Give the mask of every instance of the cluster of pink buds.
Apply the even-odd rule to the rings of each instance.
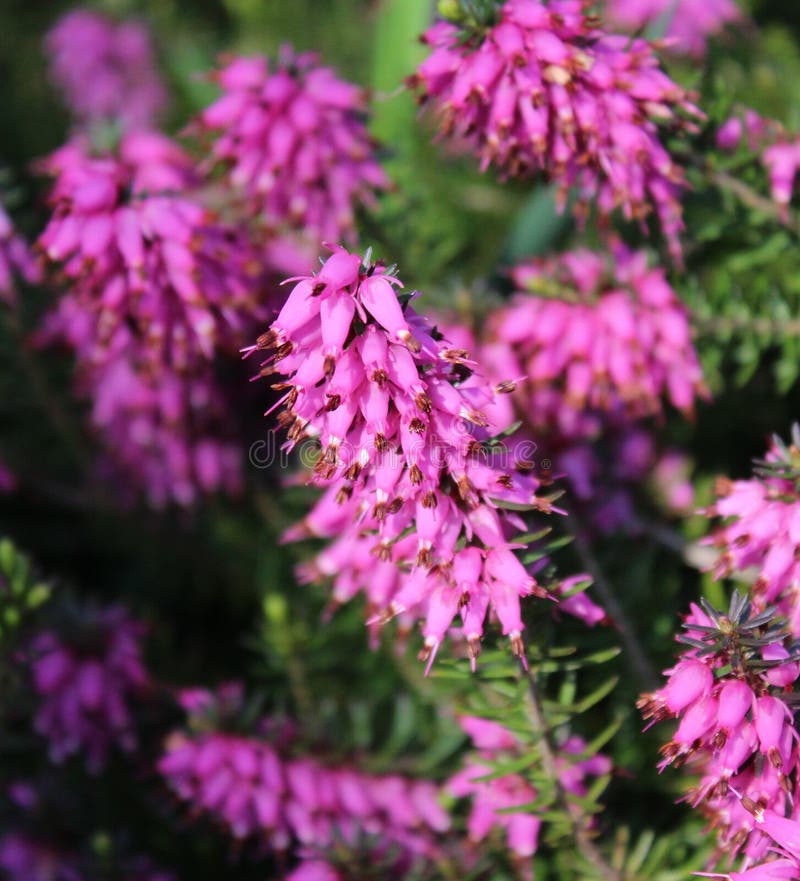
[[[166,137],[153,133],[133,133],[123,137],[116,154],[93,155],[84,142],[75,139],[41,164],[56,179],[49,199],[53,214],[38,244],[69,286],[57,319],[64,322],[63,334],[85,363],[105,364],[134,345],[151,360],[154,370],[167,364],[176,371],[190,368],[197,359],[210,359],[218,348],[235,348],[245,325],[245,317],[258,309],[258,277],[251,245],[238,229],[216,219],[189,191],[194,181],[190,158]]]
[[[636,513],[637,491],[645,484],[664,513],[672,516],[689,514],[693,506],[694,492],[689,476],[690,464],[686,457],[676,450],[658,448],[653,434],[639,426],[622,425],[618,427],[607,427],[601,437],[588,440],[577,440],[556,447],[550,455],[554,471],[563,474],[569,486],[575,513],[579,514],[586,525],[602,535],[621,530],[635,533],[638,527]]]
[[[752,153],[759,153],[761,161],[768,174],[772,198],[781,209],[784,217],[788,219],[788,209],[794,193],[797,174],[800,169],[800,137],[787,132],[778,121],[762,117],[753,110],[746,108],[732,116],[719,128],[716,139],[718,148],[731,153],[743,145]]]
[[[717,482],[717,501],[704,512],[710,516],[721,518],[722,522],[705,541],[719,552],[713,571],[716,578],[728,577],[736,573],[754,572],[756,579],[752,589],[754,606],[760,611],[775,603],[787,620],[793,636],[800,637],[800,501],[800,433],[795,426],[791,445],[787,447],[779,438],[774,437],[765,461],[759,463],[755,477],[749,480],[731,481],[723,478]]]
[[[490,780],[484,779],[493,773],[497,761],[514,759],[523,753],[523,745],[519,737],[499,723],[475,717],[466,716],[459,719],[460,725],[469,736],[476,750],[468,759],[464,767],[448,781],[446,788],[456,798],[471,798],[471,808],[467,826],[470,839],[475,844],[483,843],[494,830],[504,830],[509,850],[519,858],[528,858],[536,852],[542,821],[532,806],[538,797],[535,789],[522,775],[512,773]],[[611,771],[611,762],[600,754],[587,759],[574,759],[586,750],[586,745],[579,737],[571,737],[563,743],[558,757],[560,782],[566,791],[578,796],[585,796],[587,792],[585,781],[588,776],[603,776]]]
[[[122,355],[105,369],[91,374],[83,391],[92,401],[91,417],[93,426],[110,454],[108,466],[112,473],[135,478],[134,486],[143,490],[151,507],[162,508],[172,502],[185,506],[194,505],[199,494],[224,493],[233,497],[242,491],[242,452],[231,426],[232,419],[221,388],[210,365],[198,364],[190,374],[169,371],[155,377]]]
[[[141,658],[142,625],[130,619],[123,608],[113,607],[105,610],[85,612],[69,635],[46,631],[36,637],[30,646],[33,684],[39,701],[34,723],[36,730],[48,740],[51,760],[61,762],[73,754],[84,753],[90,771],[101,770],[113,746],[130,753],[136,745],[131,702],[148,687],[149,679]]]
[[[86,9],[78,9],[64,15],[47,34],[46,43],[52,81],[61,93],[69,110],[80,124],[115,123],[127,131],[151,128],[166,104],[166,92],[157,69],[154,50],[149,32],[145,26],[135,21],[116,22],[97,12]]]
[[[198,491],[235,490],[240,484],[238,459],[224,429],[228,420],[210,363],[222,352],[234,353],[263,311],[261,271],[250,242],[242,230],[216,218],[198,198],[194,188],[197,183],[190,158],[170,140],[159,134],[136,132],[124,136],[114,154],[93,155],[82,139],[69,142],[41,165],[56,178],[50,199],[54,214],[38,241],[56,278],[66,284],[66,291],[44,325],[44,339],[64,341],[76,352],[80,390],[94,401],[94,422],[117,461],[157,505],[169,500],[188,504]]]
[[[643,221],[654,210],[674,257],[680,258],[679,234],[683,227],[680,199],[685,183],[683,171],[672,159],[659,137],[659,125],[694,128],[691,118],[702,116],[689,94],[662,72],[651,45],[643,40],[605,34],[582,0],[507,0],[487,24],[438,22],[423,37],[433,51],[411,79],[422,100],[434,102],[442,118],[443,134],[467,141],[480,157],[483,169],[494,163],[504,174],[516,176],[541,173],[558,184],[562,205],[573,187],[579,196],[579,214],[584,214],[590,201],[605,215],[620,207],[626,218]]]
[[[662,21],[666,22],[666,45],[681,53],[699,57],[705,54],[708,39],[717,34],[727,25],[740,19],[742,13],[733,0],[709,0],[701,4],[687,0],[613,0],[606,0],[607,15],[616,23],[630,30],[637,31],[646,26]]]
[[[282,394],[271,410],[282,407],[278,422],[288,433],[288,449],[302,442],[301,453],[314,455],[311,480],[328,489],[303,522],[289,532],[288,539],[317,536],[334,540],[305,574],[334,577],[334,601],[341,602],[364,590],[377,623],[401,614],[408,621],[424,619],[425,657],[430,661],[458,613],[474,664],[488,609],[496,614],[516,653],[523,655],[520,597],[545,594],[514,554],[514,536],[525,531],[519,510],[552,511],[551,499],[537,495],[540,483],[531,473],[531,462],[512,447],[495,444],[502,427],[491,422],[496,395],[513,390],[513,382],[494,386],[481,376],[467,352],[452,346],[408,305],[409,295],[397,295],[401,281],[384,267],[339,248],[316,274],[296,283],[276,320],[248,351],[267,354],[259,375],[286,377],[272,386]]]
[[[367,849],[374,860],[392,860],[395,866],[435,856],[438,837],[449,829],[450,819],[439,803],[439,791],[433,783],[394,775],[369,775],[350,765],[329,766],[316,758],[295,754],[284,726],[265,720],[259,736],[234,732],[231,717],[242,709],[242,690],[230,685],[222,688],[218,696],[195,689],[181,695],[181,703],[191,716],[189,729],[172,733],[157,767],[174,794],[197,811],[215,817],[235,839],[253,838],[266,843],[275,851],[295,854],[302,861],[295,878],[339,878],[332,864],[340,858],[342,846],[354,856]]]
[[[581,250],[520,265],[512,273],[517,288],[528,292],[517,294],[508,306],[496,311],[490,319],[483,355],[509,376],[526,378],[521,390],[527,392],[526,419],[534,432],[555,433],[567,438],[591,437],[616,418],[626,422],[662,413],[664,398],[683,413],[691,414],[696,399],[706,394],[686,310],[659,269],[649,267],[645,253],[628,251],[619,245],[612,256]]]
[[[797,806],[799,749],[791,693],[800,675],[800,655],[795,646],[788,645],[788,632],[774,622],[774,608],[752,615],[749,599],[734,592],[728,614],[720,613],[703,600],[701,609],[695,605],[683,625],[687,632],[678,639],[688,647],[678,663],[667,672],[669,682],[655,693],[643,695],[638,704],[645,717],[656,721],[678,716],[681,720],[671,740],[663,748],[660,769],[689,760],[701,779],[686,799],[701,809],[717,832],[720,847],[727,855],[743,851],[745,867],[770,858],[773,838],[779,839],[781,828],[794,826],[794,841],[797,848],[800,816]]]
[[[11,219],[0,202],[0,299],[12,306],[16,304],[16,280],[20,278],[30,284],[40,281],[40,270],[26,241],[15,230]]]
[[[211,155],[229,166],[227,180],[234,189],[242,193],[249,213],[262,219],[269,231],[299,230],[312,240],[316,251],[320,241],[353,241],[355,237],[354,213],[357,206],[374,204],[374,191],[385,189],[389,183],[375,156],[375,148],[364,123],[365,99],[359,87],[339,79],[330,68],[320,66],[317,56],[312,53],[295,54],[289,47],[283,47],[275,66],[262,56],[236,58],[214,75],[224,95],[200,114],[193,129],[213,136]]]

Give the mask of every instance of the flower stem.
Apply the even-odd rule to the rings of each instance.
[[[557,747],[553,740],[550,728],[545,717],[535,672],[531,667],[524,671],[528,681],[529,708],[533,725],[539,736],[538,744],[543,770],[553,782],[557,804],[569,819],[574,840],[581,855],[597,872],[606,881],[623,881],[624,873],[609,864],[596,844],[589,830],[588,817],[576,804],[570,801],[567,792],[562,785],[556,759]]]
[[[620,603],[611,584],[606,577],[574,513],[569,513],[576,526],[573,530],[574,545],[584,567],[593,580],[593,585],[606,611],[618,627],[624,646],[626,659],[632,672],[637,678],[645,690],[653,690],[658,686],[659,678],[641,642],[630,618]]]

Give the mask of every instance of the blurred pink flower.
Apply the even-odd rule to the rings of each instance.
[[[679,234],[683,227],[680,199],[685,185],[684,174],[660,141],[659,125],[694,128],[692,120],[702,117],[691,96],[662,72],[652,47],[645,40],[609,35],[600,28],[581,0],[508,0],[499,8],[499,21],[479,36],[464,33],[454,24],[439,21],[422,38],[434,51],[409,80],[424,102],[431,102],[440,116],[443,135],[463,139],[479,155],[483,169],[494,163],[503,174],[517,176],[542,173],[558,185],[560,205],[565,205],[568,191],[574,188],[579,198],[577,211],[583,218],[592,202],[603,215],[621,208],[625,218],[642,222],[654,211],[674,256],[680,260]]]
[[[701,4],[694,0],[607,0],[608,17],[615,23],[634,31],[649,25],[664,21],[666,25],[665,36],[669,39],[668,47],[699,58],[705,53],[707,40],[720,32],[725,25],[742,19],[742,12],[733,0],[705,0]]]
[[[389,182],[375,157],[375,147],[362,118],[366,108],[365,97],[359,87],[339,79],[330,68],[320,66],[317,56],[312,53],[296,54],[285,45],[274,66],[263,56],[234,58],[213,76],[224,94],[200,114],[193,127],[200,135],[212,135],[211,150],[213,158],[228,165],[227,182],[243,195],[248,212],[262,220],[270,232],[300,230],[316,252],[321,242],[354,242],[356,208],[375,204],[374,191],[386,189]]]
[[[117,23],[98,12],[79,7],[67,13],[55,24],[46,37],[45,48],[49,57],[50,77],[79,126],[103,122],[118,124],[125,131],[152,128],[167,102],[166,91],[159,75],[150,34],[143,24],[130,20]]]

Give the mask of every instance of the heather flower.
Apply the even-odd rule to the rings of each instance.
[[[304,442],[318,449],[310,480],[327,489],[309,516],[286,536],[291,540],[314,535],[335,540],[305,573],[305,578],[334,577],[334,601],[345,601],[361,590],[366,593],[374,624],[399,614],[411,620],[423,619],[424,657],[430,661],[458,613],[474,663],[488,610],[495,614],[517,653],[522,655],[520,597],[545,594],[514,555],[511,537],[523,530],[524,522],[509,507],[550,511],[551,501],[536,494],[539,487],[528,460],[519,460],[490,443],[499,430],[489,415],[497,394],[512,390],[513,382],[495,386],[483,379],[467,353],[451,346],[396,293],[402,283],[384,267],[339,249],[325,263],[318,274],[298,281],[272,325],[247,352],[266,353],[259,375],[286,377],[272,386],[282,394],[270,411],[282,408],[278,421],[288,432],[287,449]]]
[[[83,754],[90,770],[97,773],[104,765],[113,747],[129,753],[137,747],[131,708],[133,701],[150,683],[141,658],[142,625],[131,619],[120,606],[85,614],[71,635],[47,631],[38,635],[31,644],[33,686],[39,701],[34,722],[35,730],[48,740],[50,758],[58,764],[74,754]]]
[[[761,817],[786,816],[797,800],[798,746],[794,714],[784,697],[800,674],[796,648],[787,644],[787,632],[774,624],[774,609],[752,615],[749,600],[734,593],[729,614],[722,614],[703,601],[703,609],[693,605],[684,625],[687,634],[679,638],[687,647],[677,665],[666,672],[668,683],[658,691],[642,696],[638,704],[645,717],[656,722],[675,716],[681,720],[671,740],[662,749],[660,769],[689,760],[701,779],[685,798],[702,811],[716,830],[720,847],[726,853],[744,852],[745,866],[764,859],[772,847],[769,830],[762,825]]]
[[[707,395],[694,346],[687,312],[666,280],[662,270],[649,268],[645,254],[616,247],[613,258],[580,249],[555,258],[538,259],[514,268],[512,276],[517,288],[529,292],[517,294],[509,305],[495,311],[489,321],[483,356],[496,363],[502,358],[502,369],[510,376],[526,378],[519,388],[526,397],[524,414],[531,430],[575,439],[596,436],[605,425],[662,415],[664,401],[690,416],[696,399]]]
[[[81,383],[80,390],[92,403],[91,422],[108,452],[110,468],[136,489],[143,490],[151,507],[160,508],[172,502],[185,506],[193,505],[200,494],[224,493],[232,496],[241,492],[243,484],[241,445],[232,430],[232,417],[220,386],[209,365],[199,363],[191,374],[172,372],[154,375],[140,364],[122,354],[104,370],[90,371]]]
[[[59,332],[86,363],[104,364],[133,345],[150,358],[155,370],[167,363],[173,371],[188,369],[196,360],[210,359],[219,348],[234,349],[250,315],[258,309],[256,268],[248,241],[239,230],[221,222],[188,191],[195,182],[189,157],[165,137],[151,132],[125,135],[116,154],[92,155],[83,141],[72,141],[40,165],[56,179],[49,199],[54,212],[38,244],[69,287],[50,323],[51,332]]]
[[[636,31],[650,24],[666,20],[666,31],[667,45],[683,53],[698,57],[705,54],[707,40],[717,34],[728,24],[741,19],[741,12],[733,0],[712,0],[699,4],[693,0],[619,0],[607,0],[607,12],[612,21],[628,29]]]
[[[127,473],[157,507],[172,501],[189,505],[199,493],[220,490],[235,492],[241,484],[240,458],[231,437],[232,420],[211,365],[221,353],[233,354],[263,311],[261,271],[250,242],[242,230],[218,219],[197,199],[197,180],[189,157],[169,139],[154,133],[133,133],[123,137],[116,153],[94,156],[79,139],[58,150],[42,166],[56,177],[51,196],[53,216],[38,241],[56,275],[68,286],[58,305],[46,319],[41,337],[47,341],[65,341],[76,353],[79,391],[93,401],[92,419],[117,467]]]
[[[235,58],[214,75],[223,95],[200,114],[194,127],[198,132],[212,136],[211,155],[228,166],[226,181],[243,196],[248,212],[262,219],[269,232],[299,229],[317,251],[320,241],[354,241],[356,207],[374,205],[374,191],[386,189],[388,181],[375,157],[375,146],[364,125],[365,99],[359,88],[338,78],[330,68],[320,66],[318,57],[312,53],[295,54],[288,46],[283,48],[275,65],[263,56]]]
[[[437,787],[430,782],[391,775],[366,774],[351,764],[331,764],[288,747],[293,739],[282,734],[286,726],[272,720],[263,720],[258,736],[234,731],[232,716],[242,710],[242,691],[229,686],[218,696],[192,689],[184,703],[191,715],[188,729],[170,734],[157,768],[175,795],[196,813],[205,813],[218,820],[235,839],[257,838],[277,851],[294,851],[303,861],[296,877],[308,879],[333,877],[330,863],[336,863],[342,847],[354,855],[368,851],[373,860],[395,860],[397,865],[430,858],[436,853],[438,837],[449,829],[449,817],[440,805]]]
[[[15,230],[11,219],[0,203],[0,298],[13,307],[17,300],[16,282],[20,278],[30,284],[40,281],[40,270],[25,240]]]
[[[519,758],[525,748],[517,735],[496,722],[469,716],[459,718],[462,729],[470,736],[476,752],[468,756],[464,766],[446,784],[448,792],[458,798],[471,798],[471,807],[467,825],[471,843],[480,844],[495,830],[503,830],[509,850],[519,858],[529,858],[536,852],[542,821],[533,805],[538,799],[537,791],[521,774],[509,773],[491,780],[480,779],[496,772],[497,763]],[[609,773],[612,763],[601,755],[575,761],[569,756],[578,756],[586,750],[586,744],[578,737],[572,736],[562,744],[557,760],[560,783],[566,791],[577,796],[585,796],[587,792],[585,782],[587,777]]]
[[[127,131],[152,128],[166,104],[166,91],[158,72],[151,37],[146,27],[135,21],[115,22],[100,13],[86,9],[76,9],[61,17],[47,35],[45,45],[49,59],[51,79],[79,125],[84,126],[100,123],[115,123]]]
[[[538,0],[507,0],[496,12],[497,21],[477,34],[463,32],[458,25],[439,21],[422,38],[433,52],[410,80],[424,102],[431,102],[439,113],[443,133],[465,141],[480,157],[482,169],[494,163],[504,175],[525,176],[541,173],[558,184],[561,204],[566,204],[567,191],[574,188],[579,196],[578,214],[585,215],[587,203],[593,201],[604,215],[621,208],[625,217],[643,222],[654,211],[673,254],[680,258],[679,234],[683,227],[680,199],[686,178],[660,140],[659,125],[693,128],[690,118],[702,116],[689,95],[661,70],[651,45],[643,40],[605,34],[580,0],[559,0],[546,4]]]
[[[800,636],[800,550],[800,498],[798,494],[797,468],[800,463],[797,430],[788,449],[777,437],[773,439],[765,461],[761,463],[755,476],[749,480],[731,481],[723,478],[716,483],[717,501],[703,512],[708,516],[721,519],[712,534],[704,542],[717,550],[718,556],[712,571],[716,578],[728,577],[736,573],[755,572],[756,579],[752,589],[754,607],[761,610],[775,604],[786,617],[790,630],[796,636]]]
[[[788,220],[788,209],[794,194],[797,173],[800,168],[800,138],[786,130],[780,122],[763,117],[747,107],[730,117],[718,130],[716,140],[718,148],[726,152],[733,152],[744,146],[749,152],[759,154],[761,163],[768,174],[771,197],[780,209],[784,220]]]

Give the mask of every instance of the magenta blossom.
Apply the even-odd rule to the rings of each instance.
[[[495,311],[490,320],[483,355],[492,362],[502,358],[502,368],[509,376],[526,378],[519,388],[527,397],[525,412],[532,430],[576,439],[596,435],[609,420],[629,421],[662,414],[664,400],[690,416],[697,398],[707,396],[686,310],[669,285],[662,270],[649,268],[646,254],[616,247],[613,258],[584,250],[522,264],[511,273],[517,287],[528,292],[517,294],[508,306]]]
[[[211,155],[229,167],[227,182],[241,193],[251,214],[261,218],[269,231],[301,230],[317,251],[321,241],[354,241],[356,207],[374,204],[374,191],[387,188],[388,181],[375,157],[375,148],[362,119],[366,104],[360,88],[339,79],[330,68],[320,66],[318,58],[312,53],[295,54],[285,46],[274,66],[263,56],[235,58],[214,75],[224,95],[199,115],[194,127],[198,132],[212,134]]]
[[[197,359],[210,359],[218,348],[235,348],[250,316],[258,309],[258,275],[253,253],[243,233],[215,218],[190,192],[194,179],[190,158],[163,135],[136,133],[123,137],[117,154],[92,155],[83,141],[74,141],[53,154],[41,167],[56,178],[49,200],[54,214],[38,241],[47,258],[69,285],[59,310],[49,321],[54,334],[57,330],[87,363],[104,364],[134,345],[158,367],[168,364],[172,370],[187,370]]]
[[[78,391],[93,402],[93,423],[115,463],[159,507],[171,501],[189,505],[200,493],[221,490],[234,493],[240,486],[240,457],[231,440],[233,420],[215,379],[213,361],[221,354],[234,354],[265,310],[261,268],[245,232],[214,216],[203,204],[195,187],[198,183],[189,157],[170,140],[156,133],[132,133],[123,137],[115,154],[92,155],[83,141],[75,140],[55,153],[42,166],[56,177],[50,199],[54,213],[39,241],[55,277],[66,285],[64,296],[46,319],[41,338],[66,343],[76,352]]]
[[[495,722],[465,715],[459,721],[462,728],[472,739],[476,752],[468,757],[464,767],[447,782],[447,790],[457,798],[471,798],[471,809],[468,821],[468,831],[471,842],[479,845],[495,830],[504,830],[509,850],[519,858],[529,858],[536,852],[542,823],[535,806],[539,794],[521,774],[508,774],[489,781],[480,779],[495,772],[494,762],[516,758],[523,753],[524,745],[517,735]],[[587,795],[586,778],[610,773],[611,761],[600,755],[577,761],[569,756],[579,756],[587,747],[579,737],[571,737],[563,743],[557,760],[560,782],[566,791],[578,796]],[[517,812],[508,809],[521,808]]]
[[[402,283],[381,264],[362,263],[359,256],[337,249],[316,275],[302,279],[294,286],[276,320],[248,351],[267,353],[260,375],[286,377],[272,385],[282,396],[271,409],[283,408],[277,421],[288,433],[287,449],[303,443],[304,454],[315,455],[311,480],[327,490],[307,518],[286,535],[291,540],[314,535],[333,540],[313,565],[304,569],[305,578],[333,577],[335,602],[343,602],[364,590],[377,623],[399,614],[409,621],[423,619],[424,657],[431,661],[457,614],[475,660],[488,610],[497,616],[516,653],[522,655],[520,597],[545,594],[513,553],[512,537],[525,529],[522,519],[510,507],[551,511],[551,501],[537,494],[540,485],[527,458],[518,458],[513,448],[495,448],[489,441],[503,429],[491,421],[497,394],[513,390],[513,383],[493,385],[482,377],[468,353],[452,346],[397,294]]]
[[[11,219],[0,203],[0,299],[13,306],[17,300],[16,282],[19,278],[32,285],[42,279],[39,267],[25,239],[16,232]]]
[[[76,633],[70,639],[49,630],[37,636],[31,645],[33,685],[39,701],[34,723],[36,730],[48,740],[51,760],[61,762],[72,754],[84,754],[90,771],[97,772],[103,767],[113,747],[129,753],[137,746],[132,715],[132,701],[149,686],[149,677],[142,663],[141,650],[142,626],[128,617],[125,609],[114,607],[84,615]]]
[[[776,441],[768,450],[766,468],[759,475],[747,480],[732,481],[722,478],[716,483],[717,501],[705,511],[706,515],[720,519],[712,535],[703,541],[717,550],[718,556],[713,569],[714,577],[721,578],[751,570],[757,574],[753,590],[754,605],[760,610],[775,604],[787,618],[792,634],[800,637],[800,505],[795,468],[800,459],[795,443],[788,449]]]
[[[483,169],[494,163],[503,174],[517,176],[541,173],[558,184],[561,204],[566,204],[567,191],[574,188],[579,196],[579,213],[584,216],[590,201],[605,215],[620,207],[626,218],[642,221],[654,210],[674,257],[680,258],[679,234],[683,227],[680,199],[686,179],[659,139],[659,125],[694,127],[688,118],[702,116],[689,94],[662,72],[652,46],[643,40],[605,34],[580,0],[507,0],[498,11],[499,20],[480,37],[464,35],[457,25],[440,21],[424,34],[424,42],[434,50],[410,80],[423,101],[432,102],[441,117],[443,133],[466,141],[479,156]]]
[[[617,0],[607,0],[606,4],[609,17],[616,23],[628,29],[636,31],[650,24],[666,21],[666,36],[668,40],[668,47],[699,58],[705,53],[708,38],[717,34],[728,24],[741,19],[741,11],[733,0],[705,0],[701,3],[691,0]]]
[[[301,880],[337,878],[329,863],[337,861],[343,847],[355,855],[367,848],[374,860],[392,860],[397,867],[435,856],[439,837],[449,829],[450,819],[440,804],[438,788],[430,782],[389,775],[366,774],[352,764],[330,764],[288,748],[287,738],[281,736],[282,725],[264,720],[262,736],[222,731],[216,726],[240,707],[241,693],[228,687],[220,697],[194,689],[188,697],[193,730],[175,731],[168,739],[157,767],[172,791],[196,813],[205,813],[219,820],[235,839],[258,838],[277,851],[293,851],[303,861],[295,876]]]
[[[199,363],[191,374],[167,371],[154,374],[143,365],[123,353],[105,369],[90,372],[82,378],[79,389],[92,402],[91,423],[107,451],[112,472],[116,472],[135,489],[143,490],[151,507],[161,508],[173,502],[185,506],[193,505],[200,495],[220,492],[233,496],[241,493],[243,457],[241,446],[232,429],[234,421],[219,384],[210,365]]]
[[[704,603],[704,610],[694,606],[685,623],[687,649],[675,667],[667,671],[668,683],[658,691],[642,696],[638,704],[645,717],[655,722],[676,716],[681,721],[671,739],[662,749],[661,771],[669,765],[690,761],[701,780],[687,795],[687,800],[702,810],[716,831],[721,848],[726,852],[743,852],[746,864],[765,859],[772,845],[769,831],[760,824],[759,816],[793,812],[798,790],[798,740],[793,711],[783,697],[800,677],[800,665],[787,646],[786,632],[770,626],[772,612],[752,616],[747,599],[734,595],[729,614],[723,615]]]
[[[84,126],[102,122],[118,124],[125,131],[151,128],[166,104],[166,92],[157,69],[154,50],[149,32],[145,26],[135,21],[114,22],[100,13],[86,9],[76,9],[64,15],[48,33],[45,46],[49,57],[51,78],[79,125]]]

